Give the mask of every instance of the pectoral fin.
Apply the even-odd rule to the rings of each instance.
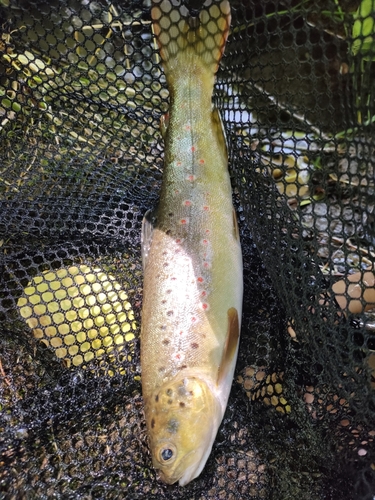
[[[239,320],[238,313],[236,308],[232,307],[233,308],[228,309],[227,315],[228,319],[228,327],[226,341],[221,362],[219,368],[218,373],[217,386],[221,385],[230,371],[232,367],[235,360],[239,338]]]
[[[234,208],[232,209],[233,225],[234,235],[237,241],[240,241],[239,229],[238,224],[236,212]]]
[[[141,243],[141,249],[143,269],[145,269],[147,262],[149,252],[152,240],[153,231],[154,227],[153,226],[153,222],[152,211],[148,210],[145,215],[142,222]]]

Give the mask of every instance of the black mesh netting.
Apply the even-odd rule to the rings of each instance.
[[[244,260],[245,298],[240,352],[229,404],[212,453],[201,476],[183,488],[161,484],[152,466],[146,438],[140,380],[139,333],[142,286],[140,231],[143,214],[158,201],[163,165],[163,143],[159,131],[160,116],[168,110],[168,92],[151,28],[150,1],[68,0],[34,1],[0,0],[0,181],[1,329],[0,354],[0,484],[1,498],[258,499],[373,499],[375,495],[375,371],[374,274],[374,112],[375,8],[372,1],[348,0],[233,0],[231,32],[217,78],[214,96],[226,129],[235,202],[240,221]],[[201,2],[191,2],[189,8],[196,9]]]

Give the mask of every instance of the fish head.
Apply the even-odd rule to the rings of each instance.
[[[178,481],[181,486],[185,485],[199,475],[203,468],[211,451],[222,416],[222,409],[219,401],[207,383],[200,378],[192,376],[172,380],[166,383],[153,395],[152,399],[146,407],[146,420],[147,424],[153,463],[154,468],[159,469],[161,480],[168,484],[172,484]]]

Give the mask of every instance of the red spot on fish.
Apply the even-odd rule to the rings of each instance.
[[[179,335],[183,335],[183,331],[181,331],[180,330]]]
[[[176,189],[175,192],[175,194],[179,194],[180,192],[180,190]]]
[[[207,206],[203,206],[203,210],[205,211],[209,211],[209,206],[205,205]]]
[[[204,289],[201,293],[202,298],[203,297],[206,297],[207,295],[207,293]]]
[[[181,354],[178,354],[174,357],[177,357],[175,358],[179,360],[181,356],[179,355]]]
[[[191,129],[190,125],[186,125],[185,128],[185,130],[189,130],[187,131],[191,130]]]
[[[204,280],[204,278],[202,277],[198,277],[197,280],[198,282],[202,283]]]
[[[208,240],[207,239],[203,239],[202,242],[205,246],[206,245],[208,244]]]
[[[208,229],[206,229],[205,232],[206,234],[210,234],[210,230]]]
[[[205,160],[204,159],[200,159],[199,162],[200,164],[204,164],[205,162]]]
[[[190,200],[185,200],[183,203],[183,205],[188,207],[192,205],[192,201]]]
[[[186,178],[188,181],[193,182],[196,180],[196,176],[194,175],[188,175]]]
[[[181,166],[182,162],[181,164],[181,161],[179,161],[175,164],[177,164],[177,166]]]
[[[203,265],[203,267],[207,269],[210,268],[210,264],[208,262],[204,262]]]
[[[188,223],[188,219],[184,218],[186,219],[180,219],[180,224],[185,225]]]
[[[196,322],[197,320],[197,318],[193,316],[191,319],[192,322]]]
[[[204,310],[208,310],[209,308],[209,307],[208,303],[205,302],[201,304],[202,309]]]
[[[196,147],[194,146],[192,146],[191,149],[192,152],[195,152],[196,151]]]

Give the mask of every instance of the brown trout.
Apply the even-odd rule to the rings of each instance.
[[[161,121],[165,145],[165,162],[160,200],[155,216],[145,216],[142,230],[142,253],[144,265],[144,288],[141,341],[142,388],[148,434],[153,463],[165,483],[185,485],[200,474],[210,453],[227,404],[236,361],[240,329],[243,291],[242,259],[236,215],[233,208],[231,187],[228,169],[226,143],[219,114],[212,106],[214,79],[227,37],[230,24],[230,7],[228,1],[206,2],[199,16],[191,17],[178,0],[154,1],[152,17],[170,95],[170,114]]]

